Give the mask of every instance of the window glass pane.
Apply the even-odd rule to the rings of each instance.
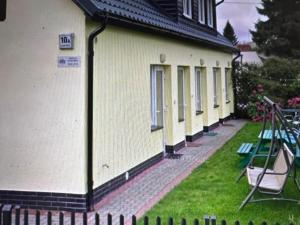
[[[192,5],[191,4],[191,0],[183,0],[183,14],[190,17],[191,15],[192,10],[191,9]]]
[[[229,93],[229,83],[230,75],[230,71],[229,69],[225,69],[225,89],[226,101],[229,101],[230,100]]]
[[[178,117],[179,121],[183,121],[184,119],[184,72],[182,68],[179,68],[178,71]]]
[[[163,74],[162,70],[160,70],[156,72],[156,108],[157,126],[163,126]]]
[[[199,16],[199,22],[204,23],[205,21],[205,13],[204,6],[205,8],[204,1],[205,0],[199,0],[198,2],[199,10],[198,8]]]
[[[151,75],[151,83],[150,81],[151,87],[151,124],[152,126],[156,126],[156,96],[156,79],[155,72],[154,68],[152,68]]]
[[[214,97],[213,95],[214,99],[214,105],[218,105],[218,101],[217,90],[217,69],[213,69],[213,85]]]
[[[195,88],[196,104],[196,112],[200,112],[202,108],[201,103],[201,72],[199,68],[196,69],[195,78],[195,84],[196,84]]]
[[[213,26],[213,4],[212,0],[208,0],[207,8],[208,18],[208,24],[209,26]]]
[[[163,69],[156,67],[152,67],[151,72],[151,126],[154,127],[163,127]]]
[[[187,14],[187,0],[183,0],[183,13],[186,14]]]

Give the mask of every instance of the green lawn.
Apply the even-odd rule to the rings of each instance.
[[[218,220],[225,219],[232,224],[236,220],[240,220],[244,225],[251,220],[256,224],[260,224],[265,221],[271,224],[280,223],[281,225],[291,223],[300,224],[300,205],[293,203],[273,201],[269,202],[253,203],[246,206],[243,211],[237,212],[239,206],[250,190],[245,178],[238,184],[234,182],[241,170],[240,164],[241,158],[235,153],[242,142],[251,142],[255,143],[259,140],[257,137],[261,128],[261,124],[249,122],[238,134],[224,145],[220,150],[201,166],[194,170],[192,174],[150,210],[147,214],[152,222],[159,214],[165,222],[169,216],[175,218],[175,223],[179,224],[180,219],[184,217],[190,222],[195,218],[202,219],[204,215],[216,215]],[[300,193],[296,188],[291,181],[287,184],[286,193],[289,196],[296,196],[300,198]]]

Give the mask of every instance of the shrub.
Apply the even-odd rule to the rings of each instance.
[[[300,108],[300,97],[295,97],[293,98],[288,100],[288,106],[291,108]]]
[[[263,94],[284,107],[290,107],[288,100],[298,96],[300,92],[300,60],[293,60],[278,58],[270,58],[264,62],[263,66],[259,66],[254,64],[247,64],[242,66],[238,65],[235,65],[233,71],[233,83],[235,95],[235,111],[238,117],[243,118],[251,118],[255,120],[260,120],[261,114],[258,102],[261,101]],[[293,100],[290,100],[291,103]]]

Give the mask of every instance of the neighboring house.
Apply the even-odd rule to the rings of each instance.
[[[0,203],[18,204],[24,207],[83,211],[88,209],[106,195],[139,173],[162,159],[165,152],[173,152],[185,146],[185,141],[193,141],[201,136],[203,132],[211,130],[233,113],[233,94],[230,75],[232,52],[236,50],[231,43],[216,31],[216,19],[215,2],[211,0],[76,0],[29,0],[25,1],[9,0],[7,4],[6,20],[0,23],[0,144],[1,151],[0,166]]]
[[[243,44],[238,44],[237,48],[238,47],[240,49],[242,57],[242,62],[244,63],[253,64],[262,65],[263,61],[262,62],[262,57],[260,56],[259,55],[255,49],[255,45],[252,43],[247,43]]]

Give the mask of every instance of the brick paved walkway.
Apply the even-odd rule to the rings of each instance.
[[[100,203],[95,206],[95,211],[100,214],[101,224],[105,224],[107,215],[109,213],[113,215],[113,224],[117,224],[119,220],[119,215],[122,214],[125,216],[125,224],[129,224],[132,215],[136,215],[139,218],[150,209],[170,191],[191,173],[194,169],[200,165],[221,147],[241,129],[245,125],[245,121],[239,120],[233,120],[226,122],[224,126],[220,126],[213,131],[218,134],[215,136],[204,136],[190,145],[195,147],[186,147],[177,153],[183,155],[177,159],[170,159],[166,158],[159,163],[145,171],[121,187],[104,198]],[[92,213],[88,216],[89,224],[94,224],[94,217]],[[66,225],[70,225],[70,216],[66,214],[64,220]],[[76,225],[82,224],[82,220],[79,214],[76,218]],[[41,225],[46,224],[46,216],[42,214],[41,219]],[[30,221],[29,224],[35,224],[34,215],[29,216]],[[58,224],[58,215],[56,214],[53,219],[53,224]]]

